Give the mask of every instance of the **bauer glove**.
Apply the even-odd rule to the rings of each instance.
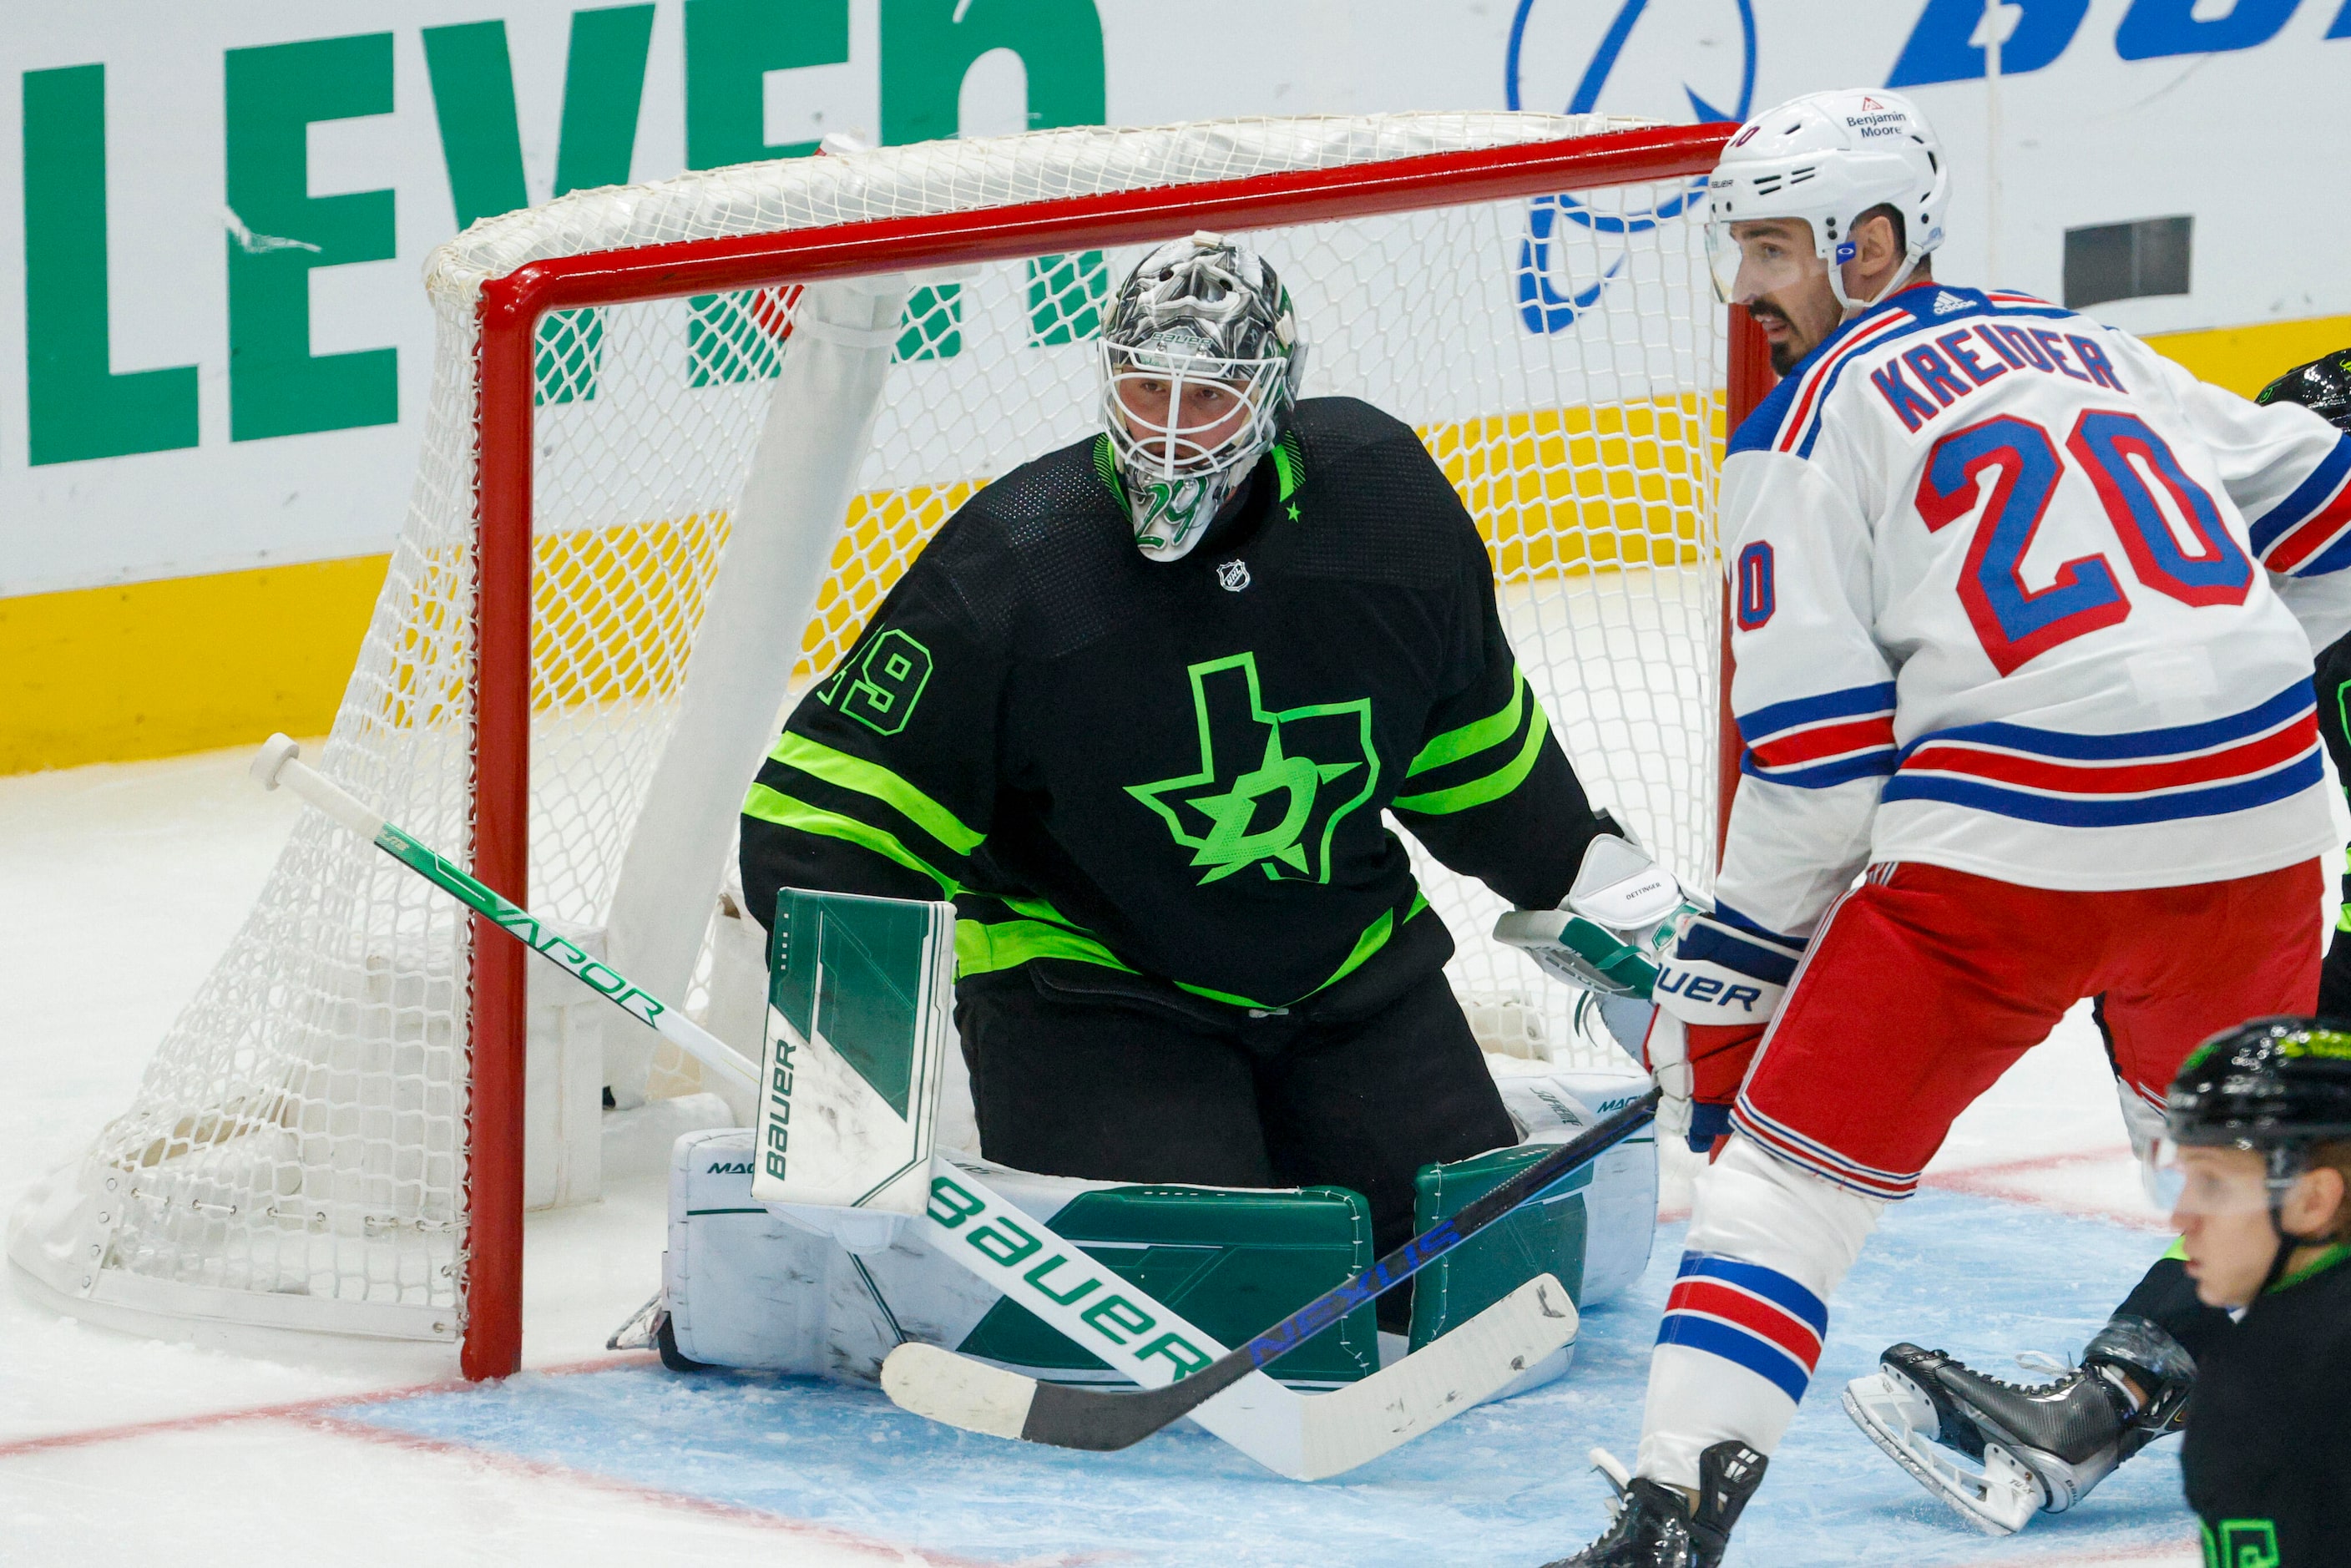
[[[1661,1129],[1682,1132],[1693,1150],[1708,1154],[1729,1130],[1729,1114],[1770,1020],[1778,1011],[1802,951],[1802,945],[1719,912],[1687,914],[1679,922],[1669,953],[1660,959],[1652,995],[1658,1010],[1646,1040],[1647,1065],[1666,1098],[1658,1116]]]

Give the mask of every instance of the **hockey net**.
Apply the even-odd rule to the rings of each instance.
[[[1064,131],[760,163],[590,193],[476,225],[437,253],[428,274],[438,340],[419,479],[359,664],[318,766],[385,815],[609,956],[639,982],[717,1013],[711,949],[735,805],[780,716],[773,697],[685,722],[689,664],[723,628],[773,671],[784,703],[832,666],[923,543],[978,486],[1096,427],[1095,334],[1106,297],[1146,244],[1205,227],[1248,234],[1281,272],[1310,345],[1306,393],[1361,397],[1414,424],[1488,538],[1515,652],[1583,779],[1695,888],[1709,886],[1716,839],[1720,588],[1710,503],[1725,416],[1726,329],[1708,283],[1694,186],[1721,133],[1583,117],[1458,114],[1215,122],[1146,131]],[[20,1218],[12,1254],[62,1294],[126,1312],[465,1343],[469,1373],[508,1370],[518,1342],[523,1032],[549,1050],[519,950],[367,845],[312,813],[299,824],[243,931],[158,1050],[131,1108]],[[1450,978],[1480,1025],[1562,1058],[1602,1051],[1562,990],[1487,936],[1501,901],[1416,854],[1426,889],[1460,947]],[[755,489],[811,537],[730,598],[731,538]],[[793,358],[820,341],[869,361],[870,442],[827,386],[795,383]],[[864,277],[895,318],[879,334],[802,322],[811,291]],[[799,417],[777,400],[817,396],[808,428],[846,419],[831,484],[779,459]],[[623,1094],[693,1086],[690,1070],[621,1051],[608,1038],[604,1071]]]

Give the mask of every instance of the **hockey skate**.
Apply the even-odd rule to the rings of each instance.
[[[2061,1512],[2074,1505],[2121,1463],[2152,1440],[2179,1427],[2193,1379],[2193,1362],[2167,1333],[2141,1318],[2114,1319],[2085,1348],[2083,1363],[2046,1384],[2021,1385],[1986,1375],[1940,1352],[1898,1343],[1883,1353],[1879,1372],[1850,1382],[1842,1398],[1846,1413],[1880,1448],[1975,1528],[1993,1536],[2014,1533],[2037,1511]]]
[[[1628,1477],[1620,1463],[1601,1450],[1593,1450],[1594,1465],[1614,1490],[1611,1525],[1592,1545],[1545,1568],[1718,1568],[1723,1558],[1731,1528],[1761,1480],[1768,1460],[1740,1442],[1729,1441],[1711,1446],[1700,1454],[1700,1496],[1695,1514],[1680,1491],[1641,1478]]]

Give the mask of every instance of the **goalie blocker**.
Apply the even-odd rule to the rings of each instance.
[[[1047,1381],[1127,1381],[953,1256],[958,1171],[1085,1256],[1047,1287],[1094,1296],[1087,1327],[1116,1336],[1122,1325],[1118,1282],[1132,1281],[1217,1340],[1234,1344],[1369,1264],[1374,1245],[1365,1199],[1347,1188],[1239,1189],[1089,1181],[1019,1172],[977,1158],[965,1078],[945,1015],[948,906],[786,890],[775,925],[767,1088],[758,1126],[689,1134],[674,1154],[660,1347],[671,1364],[875,1378],[888,1352],[910,1341],[949,1348]],[[1656,1210],[1654,1147],[1647,1136],[1625,1143],[1428,1269],[1416,1293],[1408,1341],[1387,1335],[1389,1354],[1418,1349],[1548,1271],[1579,1305],[1612,1296],[1638,1278],[1647,1261]],[[1635,1075],[1563,1071],[1532,1061],[1490,1059],[1520,1143],[1467,1160],[1424,1168],[1416,1192],[1416,1229],[1426,1229],[1646,1088]],[[1297,1389],[1339,1389],[1379,1371],[1383,1347],[1367,1302],[1275,1364],[1273,1375]],[[928,1150],[932,1116],[949,1160],[927,1186],[934,1228],[904,1222],[919,1206],[903,1177]],[[1504,1393],[1545,1383],[1567,1369],[1572,1343],[1527,1369]]]

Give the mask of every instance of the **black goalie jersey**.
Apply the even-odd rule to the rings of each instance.
[[[1487,551],[1455,492],[1408,427],[1360,402],[1304,401],[1230,517],[1180,561],[1155,564],[1137,553],[1104,437],[1091,438],[1019,468],[965,504],[894,588],[841,665],[800,703],[746,800],[741,859],[747,898],[764,925],[783,885],[956,902],[958,979],[1037,965],[1058,988],[1151,994],[1189,1008],[1296,1009],[1335,1017],[1376,1007],[1442,964],[1453,948],[1382,815],[1389,811],[1440,860],[1524,907],[1555,906],[1603,819],[1595,817],[1503,636]]]

